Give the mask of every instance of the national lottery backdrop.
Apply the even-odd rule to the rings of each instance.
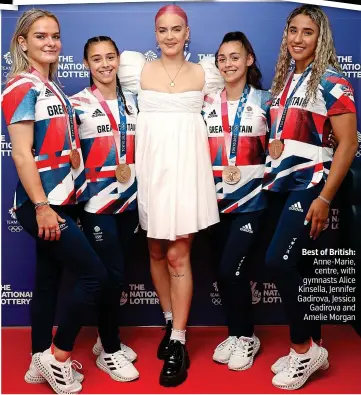
[[[165,3],[110,3],[104,4],[43,5],[37,7],[54,12],[60,20],[63,47],[59,65],[58,76],[67,94],[72,95],[89,85],[89,73],[82,64],[83,47],[88,38],[98,35],[109,35],[115,40],[120,50],[135,50],[143,53],[149,61],[158,57],[154,33],[154,17],[157,10]],[[264,87],[269,88],[273,76],[286,16],[299,4],[295,3],[270,2],[258,3],[183,3],[182,6],[188,14],[191,31],[191,43],[186,59],[196,63],[204,57],[213,55],[226,32],[240,30],[248,36],[256,52],[263,76]],[[11,144],[2,114],[1,150],[2,160],[2,223],[2,322],[4,326],[24,326],[30,324],[30,305],[35,272],[35,253],[34,242],[25,232],[10,211],[17,179],[17,175],[11,157]],[[134,254],[127,267],[127,284],[120,299],[122,314],[123,325],[163,325],[161,308],[150,277],[145,233],[138,233],[135,238]],[[196,236],[192,253],[192,263],[194,274],[194,295],[189,322],[190,325],[224,325],[224,316],[216,280],[215,265],[206,230]],[[358,113],[361,114],[361,12],[327,7],[326,11],[331,21],[339,61],[355,89]],[[262,269],[266,237],[259,237],[250,257],[252,269],[251,279],[256,323],[263,324],[285,323],[285,318],[277,289],[264,275]],[[2,82],[6,77],[12,62],[9,51],[10,41],[18,18],[29,6],[19,6],[18,11],[2,11],[1,38]],[[340,214],[339,207],[335,201],[323,233],[313,247],[338,247]],[[360,146],[352,166],[361,172],[361,133],[357,132]],[[73,279],[65,275],[63,294]],[[358,130],[361,126],[359,115]]]

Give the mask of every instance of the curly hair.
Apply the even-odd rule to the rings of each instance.
[[[279,54],[271,89],[273,97],[277,97],[285,86],[286,80],[291,64],[291,56],[287,47],[287,35],[291,20],[298,15],[307,15],[319,28],[319,35],[315,52],[311,75],[307,85],[306,95],[304,105],[305,107],[310,100],[315,100],[318,87],[322,76],[325,72],[328,66],[332,66],[342,74],[342,69],[338,62],[334,45],[330,23],[328,17],[319,6],[306,4],[294,9],[288,17],[284,30]]]

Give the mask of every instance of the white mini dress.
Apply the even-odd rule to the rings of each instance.
[[[191,91],[179,93],[166,93],[140,89],[140,76],[146,60],[141,53],[126,51],[121,54],[121,64],[118,74],[122,86],[138,95],[139,113],[137,119],[136,132],[135,171],[138,184],[138,203],[140,226],[146,231],[149,238],[172,240],[189,235],[219,222],[219,217],[206,128],[201,114],[204,96],[223,87],[223,80],[214,64],[214,59],[205,59],[200,62],[205,72],[205,85],[202,91]]]

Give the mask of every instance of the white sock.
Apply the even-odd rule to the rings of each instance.
[[[166,323],[168,323],[168,321],[172,321],[173,320],[172,311],[167,311],[163,312]]]
[[[186,339],[185,336],[186,334],[186,330],[182,330],[172,329],[170,340],[177,340],[184,344],[186,343]]]

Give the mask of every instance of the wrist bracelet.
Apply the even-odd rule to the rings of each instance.
[[[330,202],[332,201],[328,200],[320,195],[319,194],[318,198],[321,199],[321,200],[329,205],[332,203]]]
[[[36,210],[41,207],[45,206],[49,206],[50,205],[49,201],[42,201],[44,202],[35,203],[34,205],[34,209]]]

